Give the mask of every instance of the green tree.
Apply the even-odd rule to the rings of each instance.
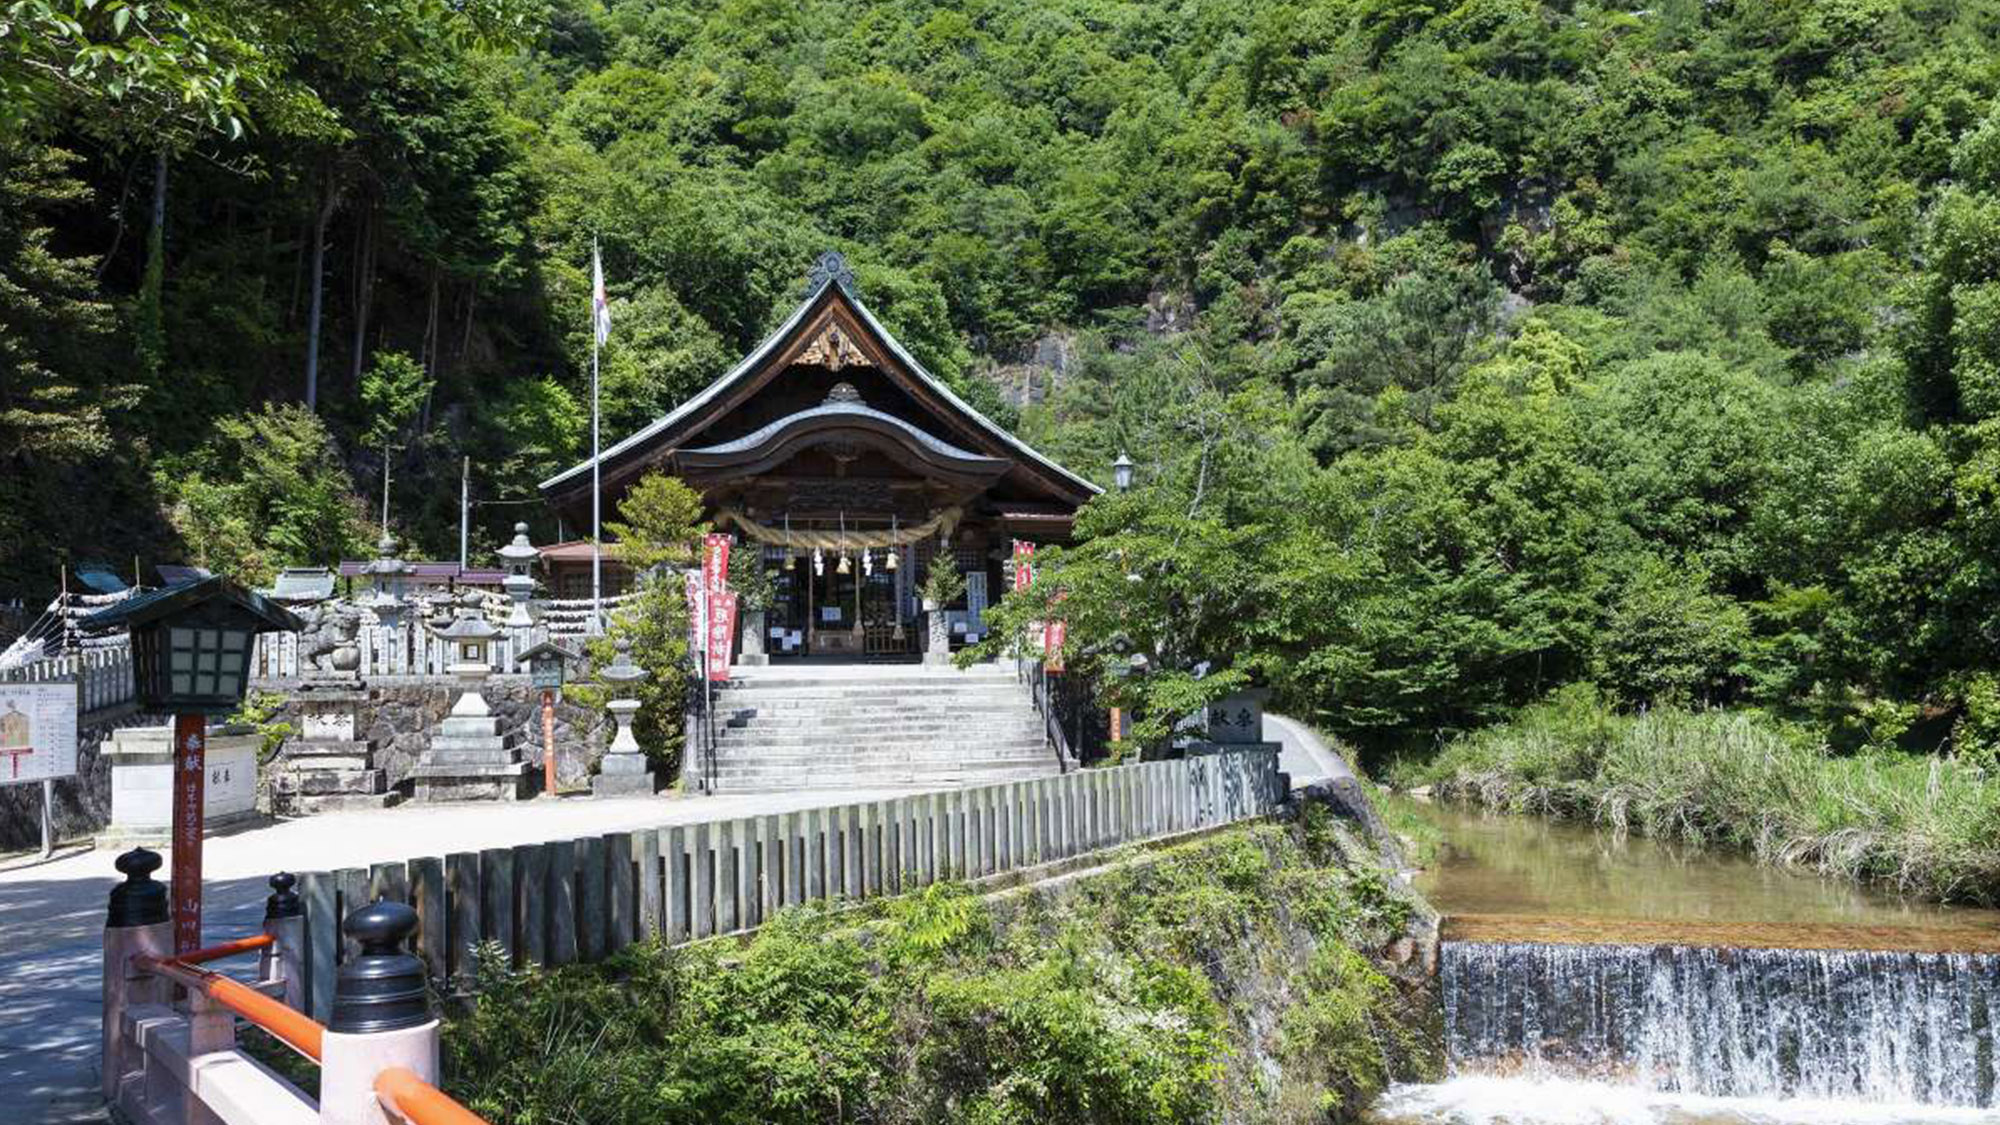
[[[169,500],[169,518],[185,545],[189,561],[254,585],[267,583],[279,568],[289,565],[332,565],[344,558],[360,557],[370,538],[362,505],[337,457],[325,425],[299,406],[268,406],[260,410],[218,420],[215,437],[186,458],[163,459],[159,473],[159,489]]]

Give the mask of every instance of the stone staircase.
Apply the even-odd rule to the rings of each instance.
[[[1042,720],[1010,667],[986,665],[964,670],[909,666],[782,665],[732,669],[732,682],[718,687],[715,703],[718,732],[714,782],[717,792],[738,792],[953,787],[1049,776],[1060,772],[1055,752],[1045,742]]]

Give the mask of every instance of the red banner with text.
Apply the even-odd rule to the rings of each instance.
[[[703,650],[703,611],[706,603],[705,580],[703,573],[691,570],[685,573],[685,598],[688,617],[688,643],[691,656]]]
[[[708,676],[711,681],[725,681],[729,678],[738,604],[736,592],[725,590],[710,598],[708,646]]]
[[[1035,544],[1028,541],[1015,540],[1013,546],[1013,560],[1014,564],[1013,589],[1017,592],[1027,588],[1032,582],[1032,558],[1035,551]]]
[[[705,538],[703,575],[706,588],[711,599],[725,591],[727,584],[727,574],[731,544],[731,536],[721,533],[710,533]]]
[[[1061,619],[1055,619],[1046,623],[1044,629],[1045,669],[1050,672],[1062,672],[1064,668],[1062,652],[1066,637],[1066,623]]]

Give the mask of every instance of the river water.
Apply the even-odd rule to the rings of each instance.
[[[1438,970],[1449,1074],[1442,1083],[1397,1087],[1381,1100],[1368,1120],[1379,1125],[1901,1125],[2000,1122],[2000,913],[1903,902],[1871,889],[1766,867],[1746,857],[1674,849],[1640,837],[1615,838],[1587,827],[1424,806],[1448,842],[1416,885],[1446,915]]]

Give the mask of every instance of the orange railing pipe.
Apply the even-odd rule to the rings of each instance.
[[[276,937],[270,934],[258,934],[178,955],[173,959],[187,965],[198,964],[261,949],[275,943]]]
[[[413,1125],[488,1125],[484,1120],[407,1068],[392,1065],[378,1073],[373,1088],[384,1106]]]
[[[320,1061],[324,1026],[304,1014],[247,986],[216,973],[188,965],[179,959],[138,958],[141,967],[204,995],[248,1020],[314,1061]]]

